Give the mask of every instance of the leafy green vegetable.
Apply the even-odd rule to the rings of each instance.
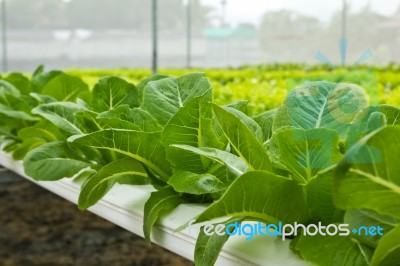
[[[348,237],[336,235],[334,236],[323,236],[319,235],[313,236],[309,236],[299,235],[291,244],[291,249],[301,257],[306,260],[318,265],[330,266],[343,265],[347,265],[364,266],[369,264],[373,251],[371,248],[364,246],[355,240]]]
[[[259,85],[255,82],[244,82],[239,70],[228,81],[213,72],[213,84],[200,72],[177,77],[161,75],[145,78],[136,85],[115,76],[105,76],[90,89],[82,80],[59,71],[45,72],[41,65],[30,79],[16,72],[0,79],[0,147],[17,159],[23,159],[26,173],[35,179],[48,181],[75,176],[84,179],[78,204],[82,210],[95,204],[109,192],[116,183],[130,185],[151,184],[155,189],[144,207],[144,236],[149,243],[152,229],[163,213],[169,212],[182,203],[211,203],[197,218],[196,222],[205,222],[215,218],[230,217],[235,221],[254,220],[262,222],[292,224],[296,222],[306,225],[348,223],[351,229],[366,226],[380,226],[386,234],[371,238],[365,235],[337,236],[306,236],[300,233],[290,244],[295,254],[312,263],[322,265],[392,265],[399,261],[398,225],[400,218],[400,186],[398,157],[400,149],[400,108],[388,105],[376,105],[375,92],[347,83],[332,83],[355,80],[351,75],[345,74],[325,79],[330,81],[311,81],[319,78],[300,78],[291,83],[298,84],[279,107],[286,94],[276,88],[283,86],[274,72],[258,74],[256,78],[271,97],[244,89]],[[194,257],[197,265],[209,265],[215,262],[228,236],[206,236],[203,231],[198,237]],[[263,96],[261,103],[235,98],[220,89],[229,86],[244,99]],[[369,105],[366,90],[375,105]],[[136,82],[135,74],[125,75]],[[360,82],[364,86],[373,86],[367,82]],[[107,74],[121,75],[118,71]],[[241,81],[244,85],[233,84]]]
[[[385,126],[390,125],[400,125],[400,109],[393,106],[387,105],[378,105],[376,106],[369,106],[360,111],[356,116],[353,121],[349,126],[346,142],[347,147],[350,147],[359,141],[365,135]]]
[[[400,259],[400,240],[399,242],[400,234],[400,225],[399,225],[391,231],[382,238],[378,245],[372,258],[371,265],[376,266],[378,265],[383,266],[395,265],[399,263]]]
[[[34,125],[30,127],[26,127],[18,131],[18,138],[22,142],[18,144],[18,148],[15,149],[13,153],[13,158],[17,160],[22,160],[28,152],[34,148],[49,142],[65,140],[66,139],[65,135],[60,132],[57,127],[52,124],[46,120],[41,120]]]
[[[381,215],[373,211],[365,209],[352,209],[347,211],[346,212],[344,218],[344,222],[350,225],[350,228],[356,228],[365,227],[369,228],[372,226],[379,226],[385,234],[394,228],[400,222],[392,217]],[[360,235],[354,234],[356,235],[352,236],[362,243],[372,248],[376,248],[382,237],[378,233],[374,236],[368,235]]]
[[[336,168],[332,167],[325,170],[321,171],[314,177],[305,185],[305,190],[307,197],[307,201],[310,214],[314,221],[320,221],[326,223],[339,222],[343,220],[343,211],[338,209],[334,204],[332,199],[334,179],[334,172]]]
[[[0,97],[3,98],[5,97],[5,95],[9,94],[13,95],[18,96],[20,95],[20,91],[12,84],[4,80],[0,80]]]
[[[21,73],[10,73],[5,79],[5,81],[9,82],[11,84],[17,89],[18,89],[21,94],[26,95],[28,95],[31,91],[32,93],[32,85],[29,79]]]
[[[128,105],[121,105],[111,110],[100,113],[97,117],[97,121],[101,124],[108,127],[118,129],[127,129],[138,130],[148,132],[162,131],[162,128],[151,114],[144,110],[139,108],[135,108],[131,109]]]
[[[161,214],[173,209],[180,204],[185,201],[170,187],[166,187],[156,192],[152,192],[150,197],[146,203],[144,207],[144,214],[143,229],[146,242],[149,243],[151,242],[151,231],[154,225]]]
[[[205,210],[196,220],[198,222],[206,221],[215,218],[231,216],[238,217],[250,217],[264,221],[277,222],[281,221],[285,223],[300,222],[306,222],[309,218],[306,201],[304,196],[302,187],[292,180],[264,171],[251,171],[244,174],[234,181],[221,198]]]
[[[46,84],[59,75],[61,75],[64,73],[61,71],[54,70],[48,72],[44,71],[44,65],[40,65],[34,72],[32,76],[31,85],[32,83],[32,92],[35,92],[40,93],[46,85]]]
[[[248,168],[244,161],[239,157],[235,155],[225,151],[207,147],[202,147],[198,148],[187,145],[180,145],[176,144],[171,147],[184,150],[195,153],[201,156],[203,156],[218,163],[226,165],[229,170],[234,174],[238,176],[242,174],[248,170]]]
[[[39,115],[43,117],[52,123],[57,127],[66,132],[72,135],[77,134],[83,134],[84,130],[84,127],[75,115],[75,113],[84,109],[82,105],[70,102],[55,102],[53,103],[43,104],[39,106],[32,110],[33,113]]]
[[[103,77],[94,87],[92,93],[92,100],[91,105],[94,111],[101,112],[113,109],[121,105],[127,104],[130,107],[135,107],[139,106],[140,102],[138,97],[138,93],[137,89],[134,85],[129,83],[122,79],[117,77]]]
[[[44,144],[29,152],[24,159],[24,166],[26,174],[36,180],[57,180],[66,177],[71,177],[84,168],[88,167],[93,165],[84,155],[77,150],[77,147],[71,147],[71,145],[65,142],[59,141]]]
[[[278,131],[274,137],[279,145],[280,158],[279,159],[293,174],[293,178],[297,180],[301,183],[306,183],[322,170],[332,166],[339,160],[340,156],[338,145],[339,139],[336,132],[328,129],[318,128],[309,130],[297,129],[289,129]]]
[[[214,105],[213,109],[217,117],[219,123],[225,135],[229,141],[233,149],[246,163],[250,169],[255,170],[270,170],[273,168],[266,150],[257,138],[249,127],[241,121],[239,117],[238,117],[230,111]]]
[[[367,106],[368,102],[364,91],[358,86],[351,84],[338,84],[326,82],[309,82],[291,92],[283,104],[278,110],[273,126],[273,131],[286,127],[291,127],[304,129],[325,128],[336,130],[341,136],[346,133],[349,123],[353,121],[358,112]]]
[[[69,138],[69,141],[75,143],[99,149],[105,149],[123,154],[141,162],[151,169],[155,171],[163,180],[167,180],[171,172],[170,164],[166,159],[165,150],[159,141],[161,134],[158,132],[146,132],[131,130],[111,129],[107,129],[85,135],[77,135]]]
[[[206,93],[210,93],[211,86],[204,74],[198,73],[190,74],[177,78],[165,78],[155,81],[149,82],[144,89],[143,96],[143,102],[142,107],[154,116],[162,126],[166,125],[170,118],[178,111],[180,107],[183,107],[186,102],[191,99],[202,95]]]
[[[208,102],[210,99],[210,95],[207,91],[205,95],[191,99],[186,102],[185,106],[181,107],[165,126],[161,136],[161,141],[165,148],[167,153],[168,160],[172,163],[174,167],[179,168],[198,173],[202,172],[208,168],[208,160],[193,153],[189,153],[182,150],[174,149],[169,145],[180,144],[190,145],[194,147],[222,147],[216,134],[213,130],[211,115],[211,107]]]
[[[347,209],[356,208],[363,208],[370,209],[382,214],[391,216],[396,218],[400,218],[400,164],[397,162],[400,155],[400,127],[396,126],[392,126],[383,129],[376,133],[371,133],[365,137],[351,149],[347,153],[338,166],[335,181],[336,182],[334,195],[335,203],[339,207]]]
[[[186,171],[176,170],[170,178],[168,182],[174,189],[175,191],[180,192],[199,195],[217,192],[225,189],[225,185],[216,177],[210,174],[198,174]]]
[[[68,101],[72,102],[79,98],[83,98],[87,95],[89,95],[89,91],[88,87],[80,78],[74,77],[69,76],[64,74],[60,74],[48,81],[41,91],[41,94],[47,95],[52,97],[59,101]]]
[[[20,120],[29,121],[33,122],[38,121],[38,119],[22,111],[16,110],[12,108],[7,106],[0,103],[0,113],[10,118]]]
[[[219,255],[219,254],[227,240],[229,239],[229,235],[225,233],[225,234],[221,236],[217,234],[214,234],[210,236],[206,235],[204,231],[204,225],[200,231],[199,235],[196,242],[194,260],[195,264],[199,266],[203,266],[214,265]],[[232,223],[236,222],[240,222],[244,219],[240,218],[228,219],[224,224],[225,226]]]
[[[277,109],[273,109],[265,112],[254,117],[253,118],[256,123],[260,126],[263,132],[263,140],[264,142],[271,138],[272,136],[272,128],[273,122],[275,118],[277,113]]]
[[[108,164],[103,167],[86,181],[83,186],[78,200],[78,207],[81,209],[86,209],[93,205],[105,195],[113,186],[119,179],[130,177],[134,179],[136,184],[147,184],[147,173],[141,164],[137,161],[131,158],[124,158],[112,162]]]
[[[226,105],[224,106],[229,107],[237,110],[245,114],[247,114],[247,109],[248,101],[246,100],[239,100],[241,101],[237,101]]]

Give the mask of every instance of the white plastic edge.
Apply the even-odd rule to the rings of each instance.
[[[295,266],[309,265],[294,255],[289,249],[289,245],[290,241],[282,241],[276,237],[260,236],[248,241],[243,237],[234,236],[230,238],[224,247],[217,260],[215,265],[259,265],[276,266],[280,265]],[[146,186],[118,185],[117,183],[107,195],[94,206],[88,209],[93,213],[137,235],[143,237],[143,211],[144,205],[153,190],[151,186]],[[165,216],[153,230],[152,235],[152,242],[157,244],[181,256],[193,261],[193,257],[196,239],[187,229],[180,232],[177,229],[191,220],[202,211],[206,207],[199,204],[182,204],[169,214]],[[70,179],[64,179],[57,181],[35,181],[25,175],[21,161],[14,161],[10,155],[0,151],[0,165],[16,173],[34,183],[54,193],[75,204],[77,204],[80,188],[79,184]]]

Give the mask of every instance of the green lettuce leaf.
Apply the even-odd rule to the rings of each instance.
[[[70,142],[76,143],[98,149],[104,149],[114,151],[135,159],[143,163],[158,174],[161,179],[168,180],[169,177],[172,171],[169,163],[166,159],[166,154],[164,148],[159,141],[161,133],[159,132],[147,132],[131,130],[113,129],[107,129],[85,135],[78,135],[68,138]]]
[[[174,170],[173,174],[167,182],[174,188],[174,190],[178,192],[199,195],[218,192],[225,189],[226,187],[218,178],[213,175],[207,173],[205,174],[198,174],[186,171],[180,170]]]
[[[263,221],[290,223],[297,222],[299,223],[308,221],[309,217],[305,195],[302,187],[295,181],[264,171],[250,171],[241,176],[234,181],[219,200],[212,204],[202,213],[197,217],[196,222],[201,222],[221,217],[226,217],[230,216],[237,217],[249,217]]]
[[[375,251],[371,262],[371,266],[388,266],[397,265],[400,261],[400,224],[398,226],[382,237]]]
[[[54,102],[52,103],[44,104],[37,107],[32,110],[32,113],[39,115],[46,119],[52,123],[57,127],[62,130],[72,135],[78,134],[82,134],[86,131],[84,130],[85,126],[81,122],[75,115],[76,112],[80,111],[86,108],[80,104],[69,102]]]
[[[155,81],[149,82],[144,89],[143,96],[143,103],[141,107],[153,115],[159,122],[162,126],[166,125],[171,117],[190,99],[201,96],[208,92],[211,96],[211,85],[206,77],[201,73],[194,73],[175,78],[165,78]]]
[[[205,157],[211,160],[227,167],[233,175],[239,176],[249,170],[245,162],[239,157],[235,155],[225,151],[213,148],[207,147],[202,147],[198,148],[187,145],[179,145],[175,144],[175,145],[170,146],[177,149],[185,150]]]
[[[222,108],[216,105],[213,105],[213,109],[220,125],[233,150],[244,160],[250,169],[255,170],[272,170],[272,166],[267,152],[252,130],[238,117],[230,110]]]
[[[291,128],[285,130],[281,130],[273,136],[279,147],[279,161],[287,167],[293,174],[293,178],[304,184],[319,173],[319,172],[332,166],[338,162],[340,158],[339,144],[339,138],[335,130],[320,128],[307,130]]]
[[[88,85],[85,84],[80,78],[74,77],[64,74],[59,74],[46,83],[46,84],[42,89],[41,94],[53,97],[58,101],[67,101],[74,102],[78,98],[85,98],[89,93]]]
[[[134,159],[127,157],[112,162],[104,166],[96,173],[87,180],[82,186],[78,201],[78,207],[81,209],[86,209],[92,206],[98,202],[114,185],[119,180],[123,178],[129,177],[133,177],[137,184],[147,184],[147,172],[143,167],[141,163]]]
[[[211,115],[212,116],[211,107],[208,102],[211,96],[207,91],[205,95],[188,100],[185,105],[178,110],[165,126],[161,136],[161,142],[164,146],[166,150],[168,159],[174,167],[197,173],[201,173],[208,169],[209,164],[209,160],[196,154],[173,148],[171,145],[178,144],[189,145],[195,147],[202,147],[206,146],[211,147],[222,147],[222,143],[220,143],[218,138],[213,130]]]
[[[204,227],[202,227],[198,236],[195,247],[194,255],[194,259],[195,265],[201,266],[205,266],[214,265],[224,245],[229,238],[229,235],[225,233],[225,234],[221,236],[217,234],[212,234],[214,235],[209,236],[204,233]],[[225,226],[229,224],[237,222],[241,222],[244,218],[233,218],[235,219],[230,219],[223,223]]]
[[[85,156],[76,146],[72,146],[64,141],[57,141],[44,144],[30,151],[24,159],[23,163],[26,174],[36,180],[47,181],[52,181],[61,179],[65,177],[72,177],[81,170],[87,167],[94,165],[94,163],[90,162]]]
[[[321,81],[316,82],[308,82],[303,85],[298,87],[288,95],[282,106],[278,108],[277,114],[273,124],[273,132],[282,128],[291,127],[303,129],[326,128],[336,130],[341,137],[346,134],[349,123],[353,121],[358,112],[368,105],[367,95],[358,85],[341,83],[337,84]]]
[[[334,201],[337,206],[344,209],[363,208],[373,210],[381,214],[400,218],[400,165],[397,160],[400,156],[400,127],[396,126],[391,126],[375,132],[373,132],[365,137],[348,151],[337,167],[335,180]]]
[[[103,77],[94,87],[92,93],[92,98],[90,106],[91,106],[93,110],[100,113],[109,110],[111,110],[121,105],[127,105],[132,108],[133,107],[138,107],[140,103],[139,97],[137,89],[134,85],[129,83],[122,79],[117,77]]]
[[[348,236],[341,236],[337,235],[333,236],[320,236],[322,235],[309,236],[299,235],[291,243],[291,249],[303,259],[317,265],[331,266],[344,265],[365,266],[369,264],[374,249],[372,249],[361,244],[357,241]]]
[[[145,204],[144,209],[144,215],[143,228],[145,240],[149,245],[151,242],[151,232],[154,225],[159,218],[162,214],[175,208],[180,204],[185,202],[184,201],[177,192],[176,192],[169,186],[155,192],[152,192],[150,197]]]

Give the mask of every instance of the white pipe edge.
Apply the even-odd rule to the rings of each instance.
[[[218,258],[215,265],[219,266],[232,265],[256,265],[277,266],[281,265],[294,266],[310,265],[299,258],[292,253],[289,248],[290,240],[282,241],[276,237],[266,236],[258,236],[247,242],[244,236],[234,236],[229,238]],[[142,186],[124,185],[116,184],[109,192],[106,196],[95,205],[87,210],[139,236],[143,237],[143,213],[144,205],[150,194],[154,189],[150,186]],[[167,215],[166,214],[153,229],[152,234],[152,242],[161,246],[181,256],[193,261],[193,257],[196,240],[196,236],[191,235],[188,229],[177,231],[181,226],[191,220],[205,209],[205,204],[181,204],[177,208]],[[77,204],[80,191],[80,185],[72,179],[65,178],[57,181],[34,181],[24,173],[23,164],[19,161],[14,161],[10,155],[0,151],[0,165],[16,173],[32,182],[73,203]]]

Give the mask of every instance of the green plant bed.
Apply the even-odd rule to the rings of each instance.
[[[56,71],[46,72],[41,67],[28,79],[20,76],[0,81],[1,142],[3,150],[12,153],[15,160],[22,160],[26,174],[36,180],[51,181],[78,176],[84,178],[78,201],[78,208],[86,209],[96,204],[117,183],[131,185],[151,185],[154,189],[144,207],[143,235],[150,244],[152,230],[161,215],[185,203],[206,204],[207,208],[190,223],[182,220],[182,229],[197,223],[205,223],[197,239],[194,260],[197,265],[212,265],[226,241],[239,232],[231,229],[253,222],[266,231],[256,229],[251,235],[275,236],[283,240],[292,239],[290,247],[294,254],[307,261],[319,265],[395,265],[400,259],[400,224],[400,178],[397,160],[400,154],[400,109],[393,106],[375,104],[374,94],[366,95],[369,90],[347,82],[309,81],[298,79],[292,89],[289,85],[287,96],[278,107],[259,114],[248,114],[247,101],[238,101],[221,105],[214,103],[212,83],[201,73],[191,73],[179,77],[151,76],[134,85],[118,77],[103,77],[90,89],[81,79]],[[217,234],[218,228],[223,228],[222,234]],[[214,234],[209,234],[210,228],[215,229]]]
[[[213,100],[215,104],[224,105],[234,101],[244,100],[248,100],[247,111],[250,116],[255,115],[271,109],[277,108],[287,96],[288,89],[288,81],[295,80],[312,81],[325,80],[336,83],[344,81],[357,84],[362,87],[368,90],[376,90],[379,96],[379,103],[400,106],[400,83],[399,66],[395,65],[391,65],[383,67],[363,66],[354,66],[350,68],[332,68],[331,66],[315,65],[281,64],[276,65],[249,66],[238,69],[194,69],[190,70],[178,69],[161,69],[159,74],[170,76],[179,76],[188,74],[192,72],[205,72],[213,87]],[[151,74],[149,70],[143,69],[77,69],[65,71],[68,74],[82,78],[91,88],[102,76],[119,76],[130,82],[136,84]]]

